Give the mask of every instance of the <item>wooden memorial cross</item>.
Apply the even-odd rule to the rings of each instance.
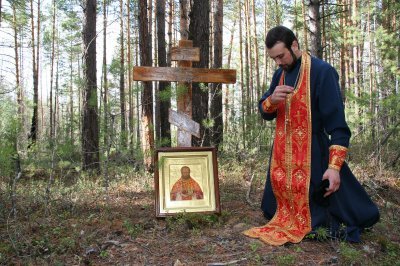
[[[159,81],[178,82],[178,88],[186,88],[185,92],[178,93],[177,106],[177,112],[169,109],[169,122],[178,127],[177,142],[178,147],[191,147],[191,134],[200,138],[200,125],[196,122],[192,120],[192,82],[217,83],[223,83],[234,84],[236,81],[236,70],[228,69],[214,69],[192,68],[192,62],[196,62],[200,61],[200,49],[197,47],[193,47],[193,42],[190,40],[179,40],[179,47],[173,47],[171,51],[171,61],[178,61],[178,67],[173,68],[169,67],[133,67],[133,79],[136,81]]]

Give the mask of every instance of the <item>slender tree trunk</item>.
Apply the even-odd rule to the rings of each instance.
[[[120,131],[121,129],[120,136],[120,140],[121,148],[124,148],[126,145],[126,118],[125,95],[125,66],[124,39],[124,28],[123,24],[124,16],[124,11],[123,7],[124,5],[123,0],[120,0],[120,55],[120,78],[119,82],[120,98],[120,110],[121,120]]]
[[[128,0],[126,1],[127,15],[127,24],[126,22],[127,28],[127,63],[128,75],[128,79],[129,111],[129,147],[131,154],[133,154],[134,146],[133,147],[134,139],[133,141],[134,131],[134,124],[133,103],[133,96],[132,81],[133,83],[132,76],[132,68],[131,47],[131,25],[130,20],[131,22],[130,7],[130,1]]]
[[[202,68],[209,68],[209,12],[210,10],[209,1],[199,0],[194,0],[191,12],[190,11],[189,39],[193,41],[193,47],[200,47],[200,61],[193,63],[193,67]],[[210,146],[210,136],[203,124],[203,120],[207,119],[208,113],[208,105],[209,93],[203,89],[201,89],[199,83],[193,83],[193,120],[198,122],[201,124],[200,129],[200,134],[203,138],[201,141],[193,139],[191,143],[195,146]],[[205,88],[207,88],[208,84],[205,84]]]
[[[240,56],[239,54],[240,62],[240,80],[241,102],[241,113],[242,135],[243,147],[245,150],[246,146],[246,125],[245,121],[246,113],[246,90],[244,86],[244,77],[243,50],[242,37],[243,39],[242,26],[242,5],[243,7],[241,0],[238,0],[239,23],[239,50]],[[247,89],[247,84],[246,87]]]
[[[263,43],[264,51],[264,65],[263,84],[263,89],[265,90],[268,78],[268,65],[269,67],[268,60],[268,54],[267,49],[265,43]],[[267,35],[267,31],[269,30],[268,9],[267,0],[266,2],[265,0],[264,9],[264,34],[263,39],[265,40]]]
[[[307,26],[306,11],[305,12],[306,8],[305,0],[302,0],[302,5],[303,23],[303,28],[304,34],[303,32],[304,38],[304,50],[307,51],[308,51],[308,30]]]
[[[60,59],[60,55],[59,42],[57,41],[57,45],[55,49],[56,51],[56,71],[55,75],[56,79],[55,84],[55,92],[54,111],[54,119],[53,123],[54,127],[54,136],[56,140],[59,130],[60,119],[56,119],[56,118],[59,113],[59,112],[56,111],[59,109],[59,71]],[[60,40],[59,39],[59,36],[57,36],[56,40]]]
[[[74,144],[74,100],[73,81],[74,72],[73,69],[73,54],[72,45],[72,41],[71,39],[70,48],[70,93],[70,98],[69,102],[70,112],[70,117],[69,134],[69,138],[72,145]]]
[[[40,103],[41,119],[41,121],[38,120],[38,126],[40,123],[41,127],[41,132],[44,132],[44,115],[43,100],[42,98],[43,94],[41,90],[42,86],[42,82],[40,68],[40,37],[41,15],[41,1],[39,0],[37,2],[37,23],[36,28],[37,26],[36,51],[37,55],[36,56],[36,70],[37,80],[38,86],[37,84],[38,90],[38,97],[39,95],[39,89],[40,91],[40,99],[38,99],[38,103]],[[39,134],[39,130],[38,133],[36,134]]]
[[[369,98],[370,96],[369,103],[369,111],[371,119],[371,136],[372,140],[375,140],[376,136],[375,132],[376,128],[376,115],[374,111],[375,111],[375,103],[374,92],[375,94],[374,81],[375,74],[374,67],[374,51],[373,47],[374,45],[374,41],[371,33],[372,29],[371,22],[371,2],[372,1],[368,0],[367,23],[367,27],[369,46]]]
[[[142,141],[144,157],[144,164],[147,170],[152,169],[153,164],[151,151],[154,149],[154,140],[153,111],[153,103],[152,82],[143,82],[144,87],[142,93],[142,109],[143,141]],[[152,58],[151,54],[152,52],[151,45],[151,38],[148,17],[147,12],[147,0],[139,0],[139,40],[140,54],[141,66],[152,66]]]
[[[159,92],[162,97],[160,100],[160,121],[161,131],[160,129],[161,137],[161,142],[162,146],[171,146],[171,141],[170,124],[168,120],[168,111],[171,106],[171,99],[168,90],[170,83],[166,82],[159,82]],[[165,0],[157,0],[157,4],[156,8],[157,12],[157,29],[158,51],[158,65],[161,67],[166,67],[167,65],[166,45],[165,34],[165,10],[166,12],[165,4]]]
[[[136,150],[140,150],[141,142],[141,136],[140,134],[141,124],[140,120],[141,116],[141,111],[140,98],[141,94],[139,93],[140,91],[141,86],[140,86],[138,81],[135,82],[136,86],[136,98],[136,122],[137,120],[136,127]],[[140,42],[136,41],[135,50],[135,65],[139,65],[139,43]],[[139,40],[139,31],[137,27],[135,27],[135,35],[137,40]]]
[[[253,93],[254,89],[253,82],[253,64],[251,47],[252,47],[251,43],[250,19],[249,0],[245,0],[245,23],[246,31],[245,40],[246,38],[245,47],[245,61],[246,59],[245,68],[246,81],[247,95],[246,104],[247,114],[246,118],[248,118],[246,122],[248,126],[250,122],[249,120],[250,116],[248,115],[251,115],[253,110]],[[252,132],[251,129],[250,132]]]
[[[86,0],[84,11],[85,16],[84,21],[85,21],[83,33],[84,51],[84,91],[83,113],[82,136],[83,166],[84,171],[92,169],[100,173],[99,154],[99,141],[98,108],[97,104],[96,63],[96,0]]]
[[[310,0],[309,10],[310,24],[310,45],[311,54],[321,59],[322,59],[323,55],[322,53],[321,36],[320,15],[320,0]]]
[[[225,109],[224,128],[224,132],[228,132],[228,127],[229,123],[228,122],[230,118],[230,113],[233,111],[234,107],[233,103],[234,97],[234,93],[230,94],[230,87],[228,84],[225,89],[225,97],[224,101]],[[229,69],[231,65],[232,54],[233,46],[233,42],[236,24],[237,20],[234,20],[232,27],[230,33],[231,31],[229,46],[227,64],[227,68]]]
[[[345,42],[343,39],[340,44],[340,67],[341,77],[340,81],[341,87],[341,94],[343,103],[345,103],[345,99],[346,77],[346,58],[345,60],[346,54],[346,49]],[[340,32],[344,33],[345,23],[345,18],[344,18],[346,15],[344,9],[340,15],[340,22],[339,20],[340,26]],[[344,1],[340,0],[339,4],[343,5]]]
[[[320,58],[322,58],[326,61],[328,61],[328,55],[329,55],[326,49],[327,45],[326,28],[326,19],[325,4],[325,0],[322,0],[321,4],[322,14],[321,13],[322,18],[319,19],[322,20],[322,28],[321,32],[322,36],[321,43],[321,55],[323,55],[324,56]],[[324,52],[325,49],[325,54]]]
[[[252,7],[253,27],[253,33],[254,57],[256,76],[256,93],[257,91],[256,97],[257,99],[261,97],[262,91],[261,85],[260,82],[259,60],[259,51],[257,37],[257,30],[256,13],[255,0],[252,0]]]
[[[214,121],[212,133],[212,142],[211,144],[218,148],[223,141],[223,124],[222,91],[222,84],[213,83],[211,91],[212,98],[210,107],[211,117]],[[214,46],[214,61],[213,68],[217,69],[222,68],[223,46],[223,0],[217,0],[216,5],[214,11]]]
[[[207,0],[209,1],[210,11],[209,17],[210,21],[209,32],[210,32],[209,45],[209,60],[210,64],[213,64],[214,60],[213,59],[213,46],[214,42],[213,38],[214,18],[214,7],[213,0]],[[213,84],[208,84],[209,89],[211,89],[212,85]],[[211,139],[212,137],[212,133],[211,131],[210,134]],[[217,1],[219,0],[214,0]],[[210,130],[212,131],[212,129]]]
[[[54,137],[54,132],[53,103],[53,81],[54,71],[55,51],[55,34],[56,14],[56,5],[55,0],[53,0],[52,5],[53,10],[52,23],[52,48],[51,55],[50,84],[50,105],[49,109],[50,118],[49,116],[50,122],[50,137],[52,141]]]
[[[108,0],[103,0],[103,50],[102,73],[103,81],[102,83],[103,87],[102,91],[103,91],[102,99],[103,103],[103,134],[104,146],[107,147],[109,142],[108,135],[108,120],[109,115],[108,98],[108,89],[107,66],[107,11],[108,13],[107,4]]]
[[[29,138],[30,138],[33,144],[37,141],[38,121],[38,77],[36,56],[35,41],[35,28],[34,19],[33,0],[30,1],[31,15],[31,34],[32,40],[31,38],[32,54],[32,62],[33,84],[33,113]]]
[[[16,149],[17,153],[22,149],[23,131],[24,122],[23,117],[24,117],[23,110],[23,94],[22,87],[20,83],[20,77],[19,58],[18,49],[19,45],[18,40],[18,28],[17,15],[16,4],[14,1],[11,5],[13,14],[13,23],[12,23],[14,38],[14,45],[15,67],[15,84],[17,95],[17,100],[18,112],[17,110],[18,118],[18,127],[17,132],[18,136],[16,145]],[[1,1],[0,4],[1,6]],[[0,16],[1,18],[1,13]]]
[[[167,62],[167,66],[171,66],[171,58],[172,40],[172,31],[173,23],[174,15],[173,17],[174,2],[173,0],[169,0],[168,3],[169,3],[168,14],[168,34],[167,32],[168,38],[168,45]],[[186,40],[188,37],[188,31],[186,31]],[[182,31],[181,33],[181,37],[183,40]],[[187,21],[186,24],[187,25],[188,25]],[[187,27],[186,27],[187,29],[189,28]],[[181,26],[182,28],[182,25]]]

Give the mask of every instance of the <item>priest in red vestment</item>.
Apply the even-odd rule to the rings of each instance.
[[[201,188],[197,182],[190,176],[190,168],[187,166],[183,166],[181,169],[181,178],[175,182],[170,193],[170,197],[172,201],[185,200],[190,200],[203,199],[203,192]]]
[[[331,237],[344,239],[348,241],[359,242],[361,231],[379,221],[379,211],[351,171],[345,161],[351,134],[345,119],[338,74],[332,66],[326,62],[301,51],[297,38],[291,30],[283,26],[277,26],[269,31],[266,38],[267,53],[280,67],[274,74],[269,89],[259,101],[259,109],[263,119],[276,121],[274,142],[261,207],[265,217],[270,220],[266,225],[246,230],[244,234],[273,245],[281,245],[288,242],[299,243],[307,234],[315,232],[320,226],[326,228]],[[327,183],[327,187],[320,186]]]

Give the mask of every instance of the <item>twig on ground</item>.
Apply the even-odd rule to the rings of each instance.
[[[251,191],[252,187],[252,185],[254,178],[255,174],[253,173],[251,177],[249,187],[246,194],[246,200],[249,205],[253,207],[256,205],[251,201],[250,196]]]
[[[246,258],[241,258],[241,259],[229,261],[230,262],[215,262],[205,264],[208,266],[218,266],[231,265],[236,264],[240,262],[245,261],[248,259]]]

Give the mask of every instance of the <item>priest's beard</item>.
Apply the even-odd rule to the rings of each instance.
[[[281,65],[282,69],[286,71],[287,72],[289,72],[295,68],[297,62],[297,58],[290,46],[289,50],[293,60],[291,64]]]

